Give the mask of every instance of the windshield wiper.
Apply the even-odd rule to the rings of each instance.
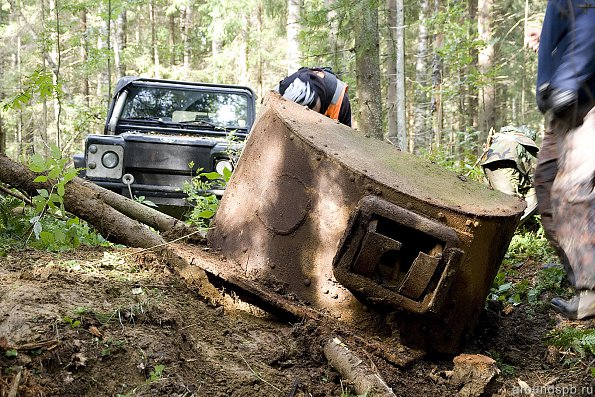
[[[160,123],[161,124],[166,124],[168,123],[161,118],[162,117],[152,116],[136,116],[138,117],[133,117],[123,118],[120,120],[128,120],[132,121],[137,120],[156,121]]]
[[[182,125],[186,124],[187,125],[197,125],[209,127],[225,131],[228,131],[229,129],[205,120],[201,120],[200,119],[196,120],[189,120],[179,121],[175,123]]]

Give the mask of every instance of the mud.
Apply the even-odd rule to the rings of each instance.
[[[35,251],[10,252],[0,260],[0,396],[7,396],[19,372],[18,396],[287,396],[295,388],[295,396],[340,396],[350,388],[327,363],[322,350],[325,340],[318,331],[319,324],[312,322],[287,323],[276,319],[253,307],[232,305],[233,294],[227,296],[225,306],[215,306],[204,302],[158,258],[148,255],[135,255],[129,250],[107,250],[83,249],[75,253],[51,254]],[[474,336],[467,343],[465,352],[491,355],[500,367],[509,369],[497,377],[486,396],[511,396],[519,378],[533,387],[546,384],[589,387],[593,379],[584,365],[566,366],[572,355],[566,352],[554,353],[544,345],[544,336],[561,320],[545,307],[516,307],[510,315],[504,315],[499,306],[489,305],[482,315]],[[452,355],[427,357],[408,368],[398,368],[364,351],[356,350],[358,355],[376,369],[398,396],[454,396],[458,390],[443,374],[453,369]],[[529,279],[541,264],[521,269]]]

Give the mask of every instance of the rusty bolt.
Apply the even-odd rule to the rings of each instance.
[[[475,221],[473,224],[474,227],[476,228],[480,226],[480,222],[479,221]]]
[[[311,282],[312,281],[308,278],[306,278],[303,280],[304,286],[310,286]]]

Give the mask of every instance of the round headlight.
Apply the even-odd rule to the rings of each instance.
[[[109,152],[104,153],[102,157],[102,162],[103,166],[110,169],[114,168],[118,165],[119,161],[119,157],[116,153],[112,151],[107,151]]]
[[[221,160],[216,163],[215,168],[216,172],[220,174],[220,175],[224,175],[224,169],[227,168],[230,172],[233,171],[233,167],[232,163],[228,160]]]

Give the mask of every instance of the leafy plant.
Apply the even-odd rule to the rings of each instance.
[[[9,349],[5,351],[5,356],[9,358],[13,358],[18,356],[18,351],[15,349]]]
[[[70,324],[71,328],[74,329],[80,327],[82,324],[80,320],[76,320],[69,316],[64,316],[62,320],[63,320],[64,323]]]
[[[223,168],[223,175],[216,172],[204,173],[200,167],[197,174],[189,182],[185,182],[183,186],[183,190],[188,196],[187,200],[194,205],[193,209],[187,216],[187,222],[192,225],[202,228],[208,227],[209,221],[215,214],[219,206],[220,202],[216,195],[209,192],[215,188],[223,189],[231,177],[232,172],[227,168]],[[191,169],[194,167],[194,162],[188,164]]]
[[[156,208],[157,206],[155,203],[145,198],[147,197],[143,196],[140,196],[136,197],[135,195],[134,200],[139,203],[147,206]]]
[[[149,372],[149,379],[147,380],[149,383],[157,381],[162,377],[164,369],[165,369],[165,365],[159,364],[155,365],[153,370]]]
[[[38,154],[34,154],[29,161],[29,167],[33,172],[40,173],[45,173],[35,178],[33,182],[51,183],[51,188],[49,191],[44,188],[36,190],[39,194],[32,199],[35,206],[36,215],[30,220],[33,226],[32,230],[38,240],[43,229],[40,221],[47,211],[59,212],[62,216],[66,216],[64,204],[65,185],[77,176],[78,170],[73,168],[66,168],[69,158],[63,158],[60,149],[55,146],[51,146],[51,157],[45,158]]]
[[[585,358],[588,354],[595,355],[595,329],[584,329],[572,327],[568,327],[551,331],[548,335],[548,344],[577,353],[581,358]]]

